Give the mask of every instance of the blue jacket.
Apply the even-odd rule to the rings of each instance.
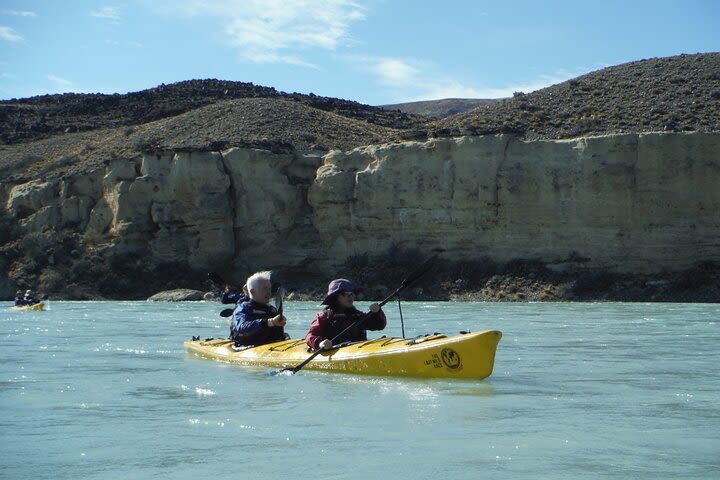
[[[279,341],[284,340],[285,336],[283,327],[269,327],[267,320],[274,317],[279,314],[275,306],[262,304],[251,300],[242,303],[237,306],[233,313],[233,318],[231,328],[231,336],[237,345],[254,345],[256,346]]]

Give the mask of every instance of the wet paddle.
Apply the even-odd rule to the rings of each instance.
[[[427,260],[409,276],[404,280],[398,288],[382,301],[378,304],[381,307],[391,300],[403,290],[423,276],[431,267],[438,255],[435,255]],[[285,368],[279,371],[291,371],[294,375],[324,350],[317,350],[303,362],[292,368]],[[361,324],[364,320],[363,317],[350,325],[337,335],[330,340],[334,344],[349,330]]]
[[[282,316],[283,314],[283,299],[285,295],[285,289],[281,286],[279,286],[276,292],[275,297],[275,305],[278,311],[278,315]]]

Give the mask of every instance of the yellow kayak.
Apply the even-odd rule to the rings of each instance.
[[[41,302],[31,305],[12,306],[11,305],[10,310],[17,311],[44,311],[45,309],[45,302]]]
[[[304,369],[371,375],[440,378],[484,379],[492,374],[497,345],[503,334],[499,331],[488,330],[479,332],[448,336],[441,334],[426,335],[411,339],[382,337],[377,339],[340,345],[336,348],[320,354],[307,364]],[[236,350],[231,339],[207,339],[184,342],[185,348],[190,352],[209,359],[239,364],[281,368],[291,368],[308,358],[311,353],[303,339],[295,339]]]

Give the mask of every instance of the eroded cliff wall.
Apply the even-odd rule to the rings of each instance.
[[[337,152],[327,155],[308,196],[314,212],[313,221],[333,259],[357,252],[382,251],[395,242],[412,248],[441,251],[444,257],[460,260],[486,256],[503,262],[517,258],[535,258],[559,268],[583,266],[622,271],[648,272],[686,268],[700,261],[720,261],[720,134],[632,134],[559,141],[522,142],[511,136],[469,137],[367,147],[344,153]]]
[[[438,252],[447,259],[474,260],[485,256],[502,262],[518,258],[538,259],[557,268],[582,267],[639,272],[683,269],[704,261],[720,260],[720,134],[659,133],[618,135],[561,141],[523,141],[508,135],[452,138],[369,146],[346,152],[334,151],[327,154],[275,154],[262,150],[235,148],[221,152],[148,153],[141,158],[117,160],[94,172],[55,180],[38,179],[22,185],[1,185],[8,212],[19,220],[23,235],[45,235],[63,230],[81,233],[84,243],[119,257],[138,255],[150,261],[184,263],[195,269],[222,268],[226,270],[309,266],[329,272],[354,254],[384,254],[392,245]]]

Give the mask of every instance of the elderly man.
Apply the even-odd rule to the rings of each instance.
[[[231,337],[234,341],[235,346],[256,346],[285,340],[284,326],[287,320],[280,315],[275,307],[269,304],[271,297],[271,283],[270,278],[271,272],[265,271],[255,273],[247,279],[246,286],[250,298],[235,308],[231,325]]]

